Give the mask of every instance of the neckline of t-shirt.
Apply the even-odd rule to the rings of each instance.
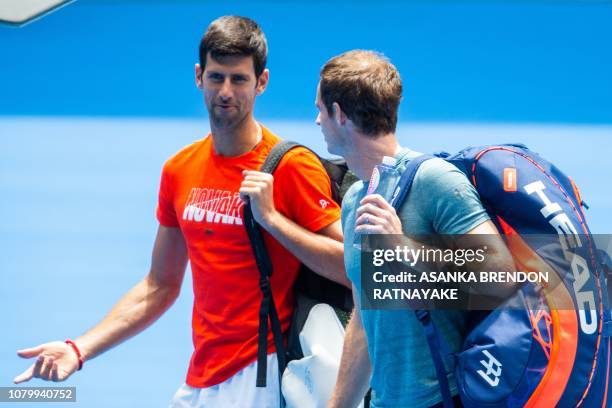
[[[214,148],[214,144],[212,142],[212,133],[208,134],[211,139],[210,147],[211,151],[211,157],[215,160],[226,162],[240,162],[248,159],[252,156],[259,156],[262,150],[267,143],[270,137],[270,132],[265,126],[258,122],[261,130],[261,138],[257,144],[250,150],[238,156],[222,156],[217,153]]]
[[[406,147],[402,147],[399,153],[395,155],[396,163],[395,168],[397,168],[402,165],[407,163],[424,154],[419,152],[418,152]],[[413,157],[408,157],[411,156]]]
[[[399,152],[392,157],[397,161],[393,167],[397,170],[404,164],[423,154],[406,147],[402,147]],[[370,180],[361,180],[363,184],[364,189],[367,190]],[[411,158],[408,157],[411,153],[416,155]]]

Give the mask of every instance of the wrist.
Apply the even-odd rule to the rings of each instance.
[[[264,216],[262,218],[261,226],[269,232],[271,232],[277,229],[278,223],[280,219],[280,213],[279,213],[275,210],[269,212]]]
[[[77,338],[72,340],[77,347],[78,347],[84,362],[91,360],[91,348],[89,343],[85,337],[83,336]]]
[[[80,348],[79,347],[73,340],[69,339],[68,338],[65,342],[72,350],[75,354],[78,360],[78,370],[81,370],[83,366],[84,362],[84,358]]]
[[[339,400],[335,393],[334,393],[330,399],[328,403],[327,408],[338,408],[342,406],[339,404]]]

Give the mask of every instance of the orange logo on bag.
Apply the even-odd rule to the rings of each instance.
[[[505,168],[504,171],[504,191],[509,192],[516,192],[517,190],[517,175],[516,168]]]

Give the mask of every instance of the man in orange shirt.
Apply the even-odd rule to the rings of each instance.
[[[254,217],[265,230],[264,237],[274,268],[271,285],[283,331],[289,327],[293,305],[292,287],[301,261],[319,274],[349,286],[344,271],[339,207],[331,197],[331,183],[322,165],[312,153],[302,148],[294,149],[284,157],[273,176],[257,171],[271,149],[280,139],[253,118],[253,109],[256,97],[265,91],[270,74],[266,68],[267,46],[265,36],[257,24],[248,18],[225,15],[211,23],[200,44],[200,63],[195,66],[196,85],[201,90],[209,113],[211,132],[207,137],[186,147],[166,162],[162,173],[157,212],[159,227],[153,251],[151,271],[143,280],[128,292],[101,322],[91,330],[74,340],[52,342],[17,352],[24,358],[38,358],[33,365],[15,379],[17,384],[35,377],[52,381],[63,381],[89,360],[141,331],[160,317],[178,297],[187,262],[191,262],[195,297],[192,322],[194,349],[185,383],[177,392],[171,406],[242,407],[274,407],[279,405],[278,371],[271,330],[269,334],[267,388],[255,388],[259,303],[261,299],[258,270],[242,219],[242,210],[245,200],[250,200]]]

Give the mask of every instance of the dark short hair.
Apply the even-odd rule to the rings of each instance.
[[[320,93],[322,101],[330,115],[334,115],[332,106],[335,101],[346,114],[349,119],[365,134],[372,135],[395,132],[397,122],[398,110],[402,95],[402,82],[398,71],[383,54],[371,51],[356,50],[346,52],[329,60],[322,68],[320,74]]]
[[[259,77],[265,68],[267,59],[267,42],[264,33],[256,22],[249,18],[238,16],[223,16],[213,21],[208,27],[204,35],[201,40],[199,48],[199,57],[200,65],[204,70],[206,62],[206,57],[209,52],[214,60],[219,60],[224,57],[239,56],[253,56],[254,69],[256,77]]]

